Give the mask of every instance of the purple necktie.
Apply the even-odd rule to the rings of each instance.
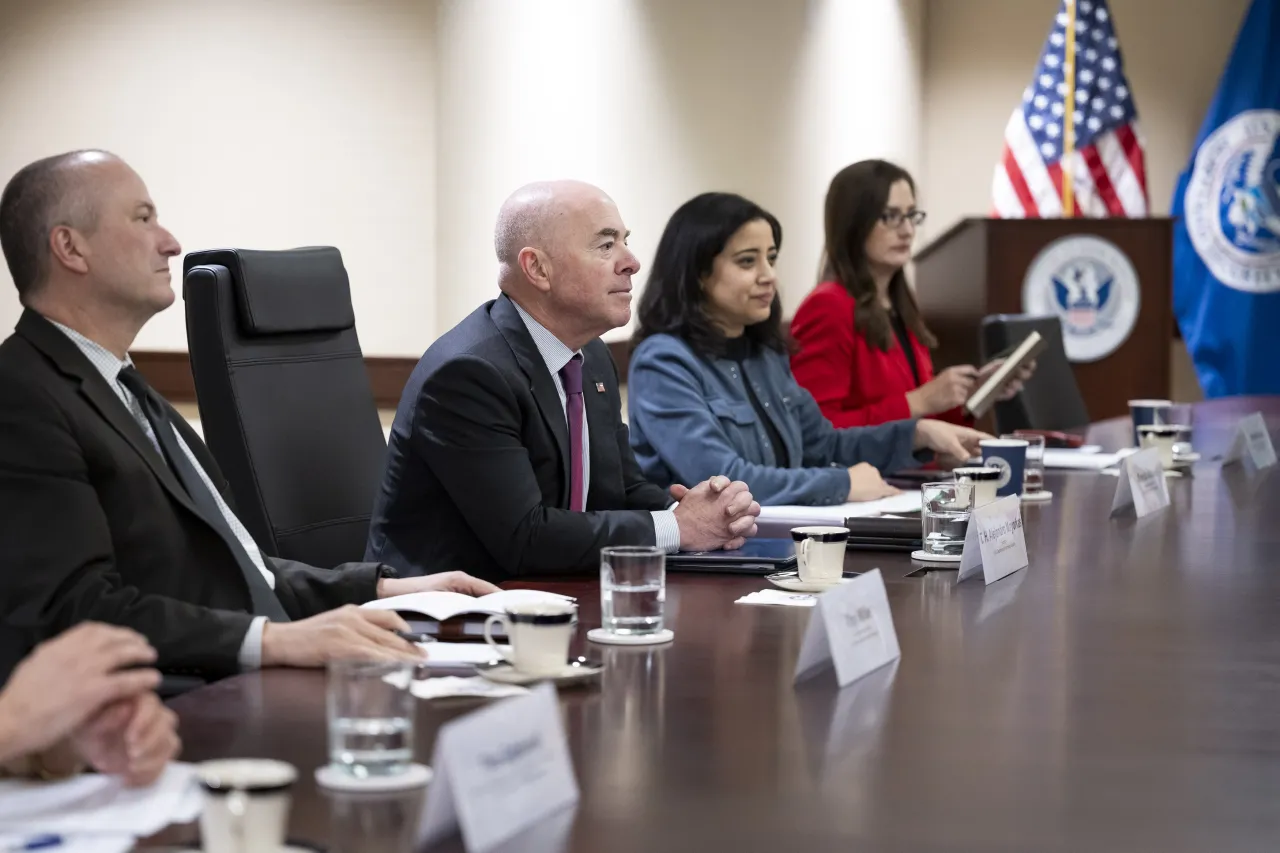
[[[570,511],[584,511],[583,455],[583,421],[582,354],[577,354],[559,371],[566,395],[566,412],[570,435]]]

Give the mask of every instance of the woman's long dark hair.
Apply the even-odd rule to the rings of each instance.
[[[824,221],[825,245],[821,280],[839,282],[856,300],[855,325],[864,338],[882,351],[888,351],[896,342],[888,311],[880,304],[865,249],[868,238],[878,223],[888,201],[891,186],[898,181],[907,181],[915,194],[915,185],[908,171],[884,160],[864,160],[845,167],[832,179],[826,196]],[[937,341],[924,322],[903,270],[899,269],[893,275],[888,290],[890,302],[907,327],[925,347],[936,347]]]
[[[714,259],[738,230],[749,222],[763,220],[771,226],[775,247],[781,249],[782,229],[777,219],[761,207],[739,195],[727,193],[704,193],[683,204],[670,218],[660,239],[647,283],[639,303],[637,328],[632,339],[633,347],[653,334],[668,333],[684,339],[696,353],[705,357],[722,356],[726,349],[726,338],[707,313],[702,281],[712,270]],[[783,331],[780,298],[775,294],[768,320],[745,327],[745,336],[755,343],[784,353],[788,351],[788,339]]]

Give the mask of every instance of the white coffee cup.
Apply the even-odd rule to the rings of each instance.
[[[203,853],[278,853],[285,841],[291,800],[291,788],[297,777],[296,767],[288,763],[267,759],[224,759],[200,763],[196,772],[204,791],[204,807],[200,819]]]
[[[846,546],[850,531],[846,527],[824,526],[806,526],[791,529],[796,552],[798,575],[802,581],[833,581],[842,578]]]
[[[484,640],[498,650],[516,669],[530,674],[551,675],[564,670],[567,665],[569,645],[577,625],[577,606],[571,602],[531,602],[508,606],[504,615],[492,615],[485,621]],[[510,643],[510,654],[503,653],[503,647],[493,639],[492,629],[495,624],[503,624]]]
[[[1175,459],[1174,448],[1180,437],[1187,431],[1188,427],[1181,425],[1141,425],[1137,427],[1142,447],[1155,447],[1158,452],[1163,469],[1169,470],[1173,468]]]
[[[995,501],[997,497],[998,484],[1001,477],[1000,468],[971,466],[967,467],[956,468],[953,473],[957,483],[969,486],[973,489],[973,499],[972,506],[976,508]]]

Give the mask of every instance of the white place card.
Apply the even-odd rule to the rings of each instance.
[[[1156,448],[1147,448],[1125,458],[1122,462],[1111,512],[1113,516],[1131,506],[1135,509],[1137,517],[1141,518],[1170,505],[1170,498],[1159,452]]]
[[[445,724],[439,732],[433,753],[434,778],[430,788],[418,838],[421,849],[451,835],[459,826],[467,851],[486,851],[579,800],[579,792],[561,722],[556,691],[549,683],[536,686],[527,697],[508,699]]]
[[[1277,455],[1263,415],[1259,411],[1244,418],[1239,422],[1233,441],[1224,457],[1223,465],[1241,461],[1247,454],[1256,468],[1262,469],[1274,466],[1277,462]]]
[[[828,663],[834,662],[838,684],[842,687],[899,658],[900,652],[883,578],[879,569],[873,569],[831,589],[819,596],[808,625],[797,663],[794,680],[798,682],[818,672]]]
[[[1019,495],[1010,495],[977,508],[971,513],[957,578],[957,584],[976,574],[980,566],[987,585],[1029,566]]]

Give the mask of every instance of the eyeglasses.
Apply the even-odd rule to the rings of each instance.
[[[914,209],[904,212],[896,208],[889,208],[882,213],[878,219],[890,228],[899,228],[905,222],[909,222],[914,226],[918,226],[923,223],[927,215],[925,211]]]

